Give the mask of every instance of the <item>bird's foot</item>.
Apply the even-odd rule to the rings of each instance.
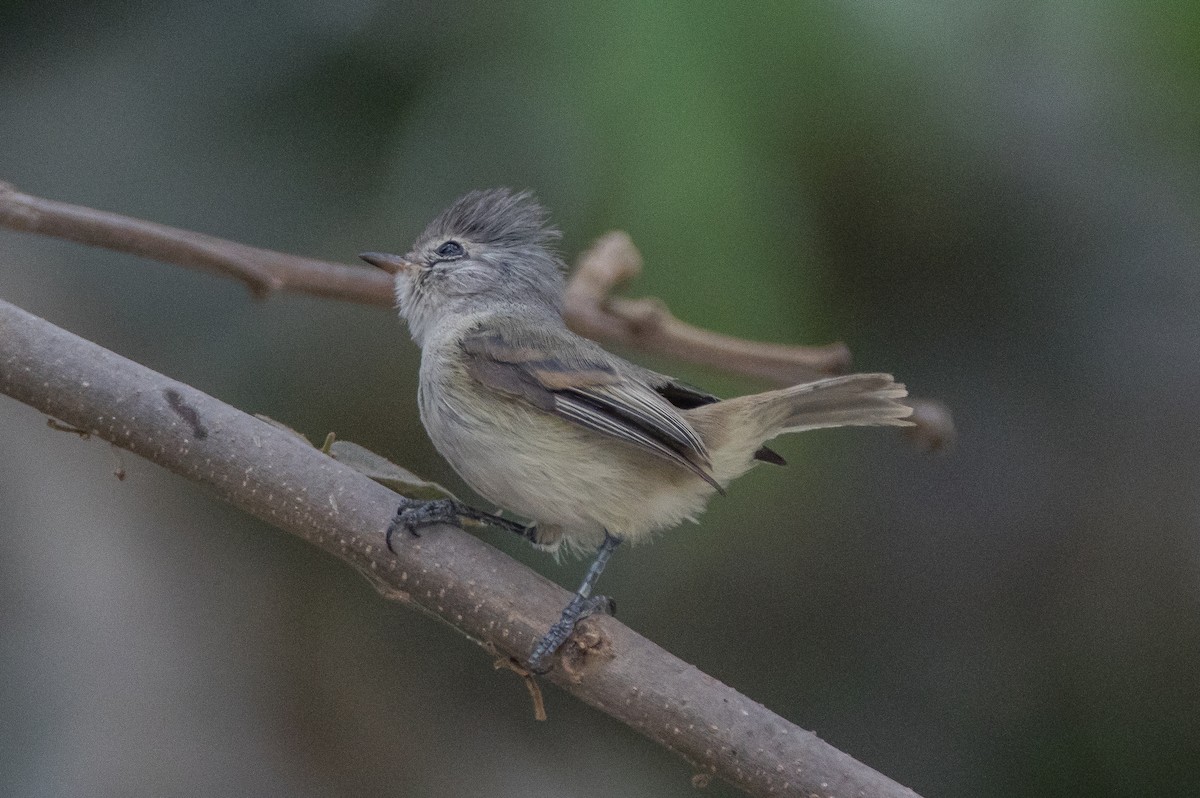
[[[404,530],[414,537],[420,537],[420,528],[427,526],[443,523],[461,527],[464,520],[472,520],[509,530],[531,540],[535,537],[535,526],[518,523],[494,514],[481,511],[451,499],[425,500],[407,500],[398,508],[394,517],[387,527],[385,538],[388,550],[394,553],[393,538],[397,531]]]
[[[560,620],[538,641],[528,661],[528,667],[531,672],[541,674],[548,672],[551,657],[571,635],[580,619],[599,612],[611,615],[615,614],[616,606],[613,600],[604,596],[592,596],[592,590],[612,554],[623,540],[605,530],[604,538],[579,588],[569,604],[564,608]]]
[[[577,593],[572,600],[564,609],[560,618],[538,642],[528,660],[528,669],[535,674],[545,674],[550,670],[549,661],[554,654],[570,637],[579,621],[592,615],[601,614],[612,616],[616,614],[616,602],[608,596],[598,595],[585,598]]]

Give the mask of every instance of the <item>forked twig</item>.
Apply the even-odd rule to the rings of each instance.
[[[393,305],[392,280],[385,273],[367,268],[285,254],[143,220],[32,196],[0,181],[0,226],[69,240],[138,255],[168,263],[208,271],[242,281],[258,297],[277,292],[293,292],[384,307]],[[651,298],[630,299],[613,295],[617,289],[642,273],[642,257],[627,234],[615,230],[604,235],[580,257],[567,289],[563,318],[575,332],[603,343],[612,343],[782,385],[789,385],[848,370],[852,358],[844,343],[810,347],[747,341],[696,327],[674,317],[661,301]],[[922,449],[938,449],[954,439],[954,426],[948,407],[934,400],[913,399],[915,425],[908,433]]]
[[[573,331],[598,341],[613,342],[730,372],[790,385],[823,376],[845,372],[851,361],[849,349],[841,342],[816,347],[796,346],[747,341],[702,329],[678,320],[660,300],[647,298],[633,299],[614,296],[614,290],[642,274],[642,256],[624,231],[612,231],[600,237],[579,259],[567,290],[564,316]]]

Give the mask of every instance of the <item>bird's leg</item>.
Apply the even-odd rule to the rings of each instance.
[[[604,539],[597,551],[596,555],[575,595],[564,609],[560,619],[538,642],[528,660],[528,668],[535,673],[544,673],[548,671],[548,660],[571,635],[578,621],[597,612],[614,615],[615,603],[606,596],[591,596],[591,592],[612,554],[621,542],[621,538],[613,535],[606,530]]]
[[[398,508],[394,517],[387,527],[385,538],[388,549],[395,553],[392,543],[393,535],[402,528],[415,538],[420,536],[419,528],[440,523],[447,523],[460,527],[464,519],[477,521],[511,531],[531,541],[536,540],[536,524],[525,525],[494,514],[478,510],[462,503],[451,499],[441,499],[424,501],[407,500]]]

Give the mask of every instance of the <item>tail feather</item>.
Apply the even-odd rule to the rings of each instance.
[[[763,395],[771,397],[771,402],[778,413],[766,413],[767,418],[777,417],[774,427],[763,430],[771,437],[781,433],[840,426],[872,426],[876,425],[909,426],[913,423],[906,419],[914,412],[911,407],[899,401],[907,395],[905,386],[894,381],[890,374],[852,374],[800,385]]]

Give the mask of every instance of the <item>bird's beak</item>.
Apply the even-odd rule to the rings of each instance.
[[[382,253],[368,252],[358,255],[362,260],[391,274],[416,271],[417,265],[400,256]]]

